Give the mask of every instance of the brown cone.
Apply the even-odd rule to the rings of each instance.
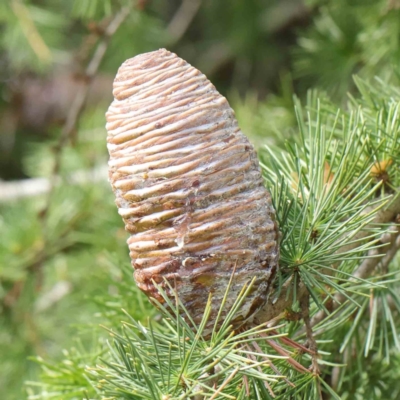
[[[233,111],[228,103],[202,73],[174,54],[164,49],[139,55],[122,63],[114,82],[114,100],[107,113],[108,149],[110,154],[109,179],[116,197],[116,203],[130,235],[128,242],[137,285],[150,297],[162,300],[152,281],[159,283],[172,296],[164,282],[164,278],[176,289],[180,299],[196,323],[200,322],[209,294],[212,293],[212,310],[206,332],[213,325],[231,276],[235,269],[233,284],[229,294],[225,312],[230,308],[244,284],[255,277],[256,282],[244,305],[235,317],[235,327],[242,326],[265,302],[278,265],[278,231],[269,193],[264,187],[256,154],[252,146],[239,128]]]

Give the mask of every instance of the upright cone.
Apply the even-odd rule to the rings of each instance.
[[[267,300],[272,280],[278,267],[278,231],[269,193],[264,187],[256,154],[252,146],[240,130],[233,112],[228,103],[202,73],[174,54],[164,49],[139,55],[122,63],[114,82],[114,99],[106,115],[107,119],[109,162],[109,179],[116,197],[116,203],[130,237],[128,241],[136,283],[149,297],[162,300],[152,281],[159,283],[172,296],[165,279],[175,288],[181,301],[196,323],[200,322],[209,294],[212,293],[212,311],[206,331],[210,329],[214,322],[233,271],[234,277],[225,310],[228,311],[244,284],[255,278],[255,283],[243,306],[234,318],[234,327],[239,327],[251,318]]]

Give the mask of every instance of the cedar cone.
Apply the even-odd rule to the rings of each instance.
[[[139,55],[124,62],[118,70],[113,89],[114,100],[107,111],[108,150],[110,155],[109,166],[109,177],[120,214],[130,235],[128,242],[136,282],[139,288],[151,298],[163,301],[152,281],[162,286],[170,298],[174,296],[165,281],[173,287],[194,321],[199,324],[210,293],[212,294],[212,309],[206,332],[212,328],[233,271],[234,276],[223,315],[231,308],[244,284],[255,278],[255,284],[233,321],[235,329],[250,319],[266,301],[278,266],[278,230],[270,195],[263,185],[263,180],[255,150],[238,126],[234,113],[227,101],[201,72],[173,53],[161,48],[157,51]]]

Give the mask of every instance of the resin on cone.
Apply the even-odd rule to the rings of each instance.
[[[139,55],[124,62],[118,70],[113,89],[114,99],[106,115],[107,121],[109,159],[109,179],[116,197],[116,205],[130,235],[128,242],[136,283],[148,296],[163,301],[152,281],[162,286],[170,297],[174,296],[164,279],[176,290],[181,301],[197,324],[200,322],[210,293],[212,294],[212,310],[206,331],[212,327],[233,272],[234,276],[224,313],[228,312],[244,284],[255,278],[255,283],[249,295],[234,319],[234,326],[238,327],[250,320],[267,300],[273,278],[278,267],[278,231],[270,196],[264,185],[255,150],[238,126],[234,113],[227,101],[201,72],[173,53],[161,48],[157,51]]]

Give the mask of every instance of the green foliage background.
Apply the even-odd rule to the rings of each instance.
[[[320,111],[327,128],[332,127],[337,109],[342,107],[343,128],[359,108],[372,131],[375,121],[368,115],[379,111],[393,123],[393,138],[398,130],[397,103],[400,99],[398,76],[400,57],[400,3],[396,0],[246,0],[203,0],[184,33],[178,37],[172,24],[182,2],[158,0],[140,1],[82,0],[7,0],[0,5],[0,178],[8,181],[35,178],[50,178],[56,157],[60,158],[60,182],[49,196],[37,195],[10,201],[0,200],[0,387],[4,399],[69,399],[98,398],[86,375],[86,366],[94,366],[107,351],[105,342],[108,335],[99,324],[115,329],[125,317],[121,308],[136,320],[145,323],[150,318],[156,326],[161,316],[134,286],[125,242],[126,236],[103,170],[104,179],[90,179],[79,185],[72,177],[75,172],[92,170],[105,165],[107,161],[104,113],[110,101],[112,80],[121,62],[139,53],[166,47],[200,69],[230,101],[242,129],[260,151],[265,144],[279,155],[286,139],[297,140],[299,135],[293,97],[294,92],[305,106],[304,119],[309,112],[311,122]],[[343,399],[395,399],[400,397],[399,389],[394,387],[400,376],[399,340],[394,329],[394,347],[381,340],[382,352],[369,353],[370,347],[354,358],[353,370],[361,370],[356,378],[343,376],[338,390]],[[110,40],[72,141],[68,141],[58,154],[54,150],[78,86],[85,84],[84,71],[94,52],[103,27],[118,10],[127,5],[133,6],[130,14]],[[399,157],[398,148],[385,146],[370,150],[369,156],[378,160]],[[342,340],[368,340],[363,337],[348,337],[343,330]],[[368,85],[378,75],[383,83]],[[393,168],[393,182],[399,181],[398,172]],[[266,166],[268,173],[273,175],[273,166]],[[289,266],[291,254],[285,253],[286,259]],[[361,301],[361,310],[365,310],[367,303]],[[36,357],[43,361],[43,371]],[[397,271],[396,259],[392,268]]]

